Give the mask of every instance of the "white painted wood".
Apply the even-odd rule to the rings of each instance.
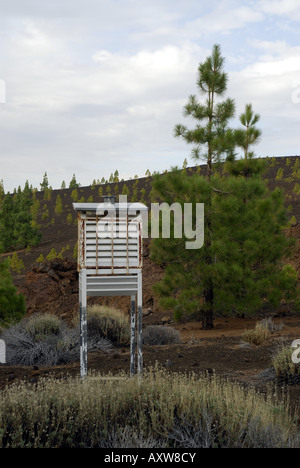
[[[130,321],[131,344],[130,375],[135,375],[135,355],[137,346],[137,368],[139,376],[142,376],[143,367],[142,328],[142,217],[137,218],[137,212],[147,212],[147,207],[142,204],[87,204],[72,204],[78,215],[78,260],[79,284],[80,334],[80,370],[82,378],[87,375],[87,297],[94,296],[131,296]],[[110,217],[106,216],[107,210],[116,209]]]

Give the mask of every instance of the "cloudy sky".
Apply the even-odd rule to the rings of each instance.
[[[60,188],[63,179],[68,185],[74,172],[80,185],[88,185],[95,179],[108,178],[117,168],[122,179],[130,178],[136,174],[142,177],[147,169],[159,171],[178,165],[187,157],[189,165],[195,165],[190,157],[191,148],[182,141],[173,137],[174,126],[178,123],[194,126],[182,116],[182,109],[190,94],[197,94],[196,81],[197,67],[210,53],[214,44],[220,44],[229,80],[227,96],[236,100],[237,114],[231,126],[238,127],[238,116],[243,110],[246,103],[252,103],[255,111],[261,115],[260,127],[264,135],[256,149],[256,154],[262,156],[299,155],[300,103],[300,0],[294,0],[146,0],[10,0],[0,0],[0,141],[0,176],[7,191],[25,183],[26,179],[35,187],[39,187],[45,171],[53,188]]]

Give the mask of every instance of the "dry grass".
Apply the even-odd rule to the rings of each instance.
[[[271,334],[271,332],[267,324],[260,322],[258,324],[257,322],[255,329],[252,330],[248,330],[243,333],[242,337],[245,342],[258,346],[262,344],[268,339],[270,338]]]
[[[292,359],[292,355],[294,351],[290,344],[284,344],[279,347],[272,360],[277,376],[281,377],[288,378],[294,377],[300,375],[300,364],[294,363]]]
[[[296,424],[292,416],[287,402],[278,400],[273,394],[266,396],[215,376],[202,376],[170,374],[157,368],[146,372],[143,381],[124,377],[121,384],[116,384],[115,379],[87,379],[82,381],[78,378],[65,378],[61,380],[47,378],[34,385],[23,383],[9,387],[0,394],[0,447],[115,447],[183,447],[299,447]]]

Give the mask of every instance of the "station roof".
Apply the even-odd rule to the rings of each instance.
[[[102,212],[108,210],[125,211],[130,210],[131,212],[144,211],[148,211],[148,207],[144,204],[135,202],[133,203],[73,203],[73,207],[75,211],[86,212],[93,212],[97,213],[98,210]]]

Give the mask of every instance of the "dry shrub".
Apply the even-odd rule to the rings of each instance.
[[[87,320],[88,337],[94,339],[98,337],[107,339],[112,342],[116,346],[128,346],[130,342],[130,333],[129,318],[120,310],[104,306],[94,305],[89,307],[87,312],[88,322]]]
[[[180,343],[180,335],[179,331],[172,327],[168,327],[161,325],[150,325],[144,330],[143,335],[143,341],[145,345],[164,345]]]
[[[79,328],[69,328],[60,318],[50,314],[37,314],[23,320],[17,324],[10,327],[4,331],[2,337],[6,344],[6,360],[8,365],[20,365],[29,366],[34,365],[47,366],[51,366],[73,362],[79,359],[80,339]],[[98,349],[104,352],[109,352],[113,345],[107,340],[103,338],[101,339],[91,339],[88,343],[88,350],[91,351]]]
[[[277,351],[273,357],[272,362],[276,372],[276,376],[289,379],[300,376],[300,364],[294,363],[292,359],[292,355],[294,351],[290,344],[282,344]]]
[[[60,318],[54,315],[50,314],[35,314],[30,317],[25,323],[24,321],[25,329],[32,338],[33,336],[36,341],[41,341],[48,336],[54,335],[58,335],[62,326],[62,322]]]
[[[45,378],[34,384],[24,382],[5,388],[0,394],[0,447],[64,448],[97,447],[107,448],[150,447],[182,448],[213,447],[273,448],[286,447],[299,447],[296,418],[292,416],[287,401],[276,399],[273,393],[265,395],[256,392],[254,388],[245,388],[241,385],[219,378],[214,375],[200,376],[171,373],[155,368],[144,373],[144,378],[140,380],[120,375],[121,381],[94,374],[84,380],[79,377],[58,379],[53,376]]]
[[[257,323],[255,329],[245,331],[242,336],[244,341],[253,345],[258,346],[264,343],[271,335],[271,333],[265,323]]]

